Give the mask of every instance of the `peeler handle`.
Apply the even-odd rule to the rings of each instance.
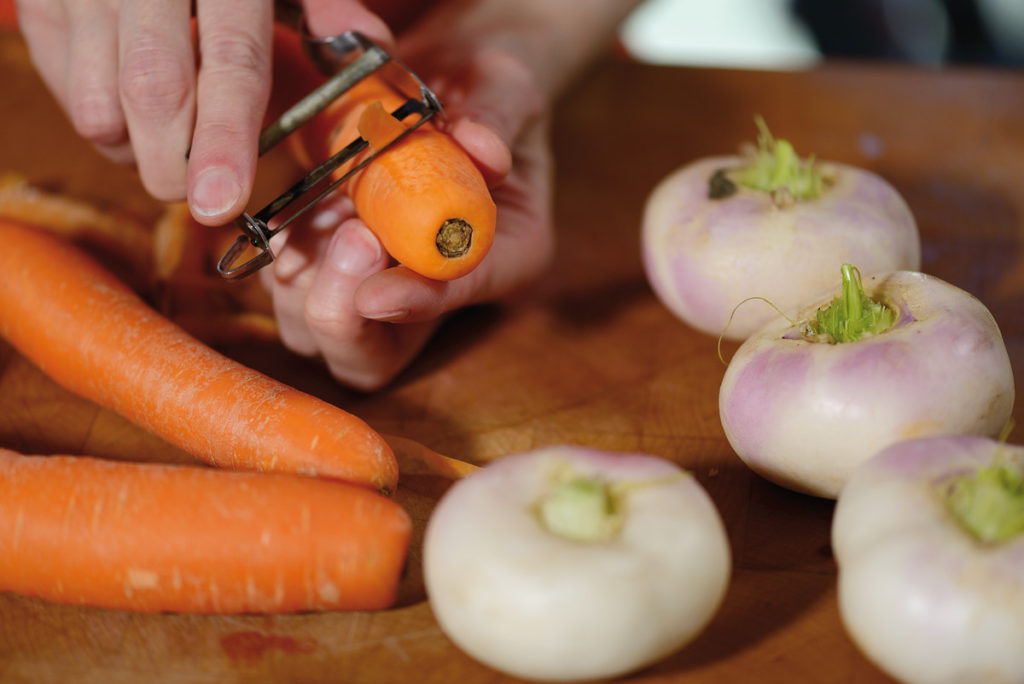
[[[236,279],[248,276],[275,260],[269,243],[275,235],[346,181],[383,151],[436,115],[444,116],[443,109],[437,97],[416,75],[381,48],[358,32],[348,32],[326,38],[316,38],[303,31],[303,38],[310,55],[323,68],[336,70],[325,82],[301,99],[261,132],[259,143],[260,156],[314,117],[338,97],[372,74],[379,72],[382,79],[408,99],[391,114],[400,121],[417,114],[419,119],[396,139],[346,172],[342,178],[331,181],[331,173],[367,148],[367,141],[357,138],[312,170],[260,210],[252,214],[245,212],[235,221],[242,232],[217,263],[217,270],[225,279]],[[271,220],[307,193],[317,196],[271,228]],[[237,263],[254,247],[258,254],[243,263]],[[328,186],[317,193],[313,192],[324,184]]]
[[[376,71],[392,59],[390,55],[360,34],[353,31],[322,39],[308,38],[306,42],[315,40],[330,48],[324,48],[335,55],[339,65],[344,65],[331,78],[296,103],[262,131],[259,140],[259,155],[262,155],[325,108],[335,99],[357,83]],[[352,56],[358,50],[358,56]]]

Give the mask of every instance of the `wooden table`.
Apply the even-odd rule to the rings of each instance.
[[[717,392],[723,371],[713,338],[690,330],[653,298],[640,265],[638,230],[643,201],[654,183],[676,167],[700,155],[730,152],[754,136],[753,116],[758,113],[800,150],[874,169],[896,185],[917,215],[924,240],[924,270],[965,288],[988,305],[1003,330],[1020,387],[1024,356],[1024,76],[995,71],[925,71],[894,66],[834,64],[806,72],[780,73],[650,67],[610,58],[580,78],[558,108],[553,134],[558,159],[556,216],[561,246],[555,266],[537,292],[519,303],[469,310],[452,319],[410,369],[385,391],[366,397],[339,389],[316,363],[291,356],[277,345],[235,345],[227,350],[245,362],[359,414],[381,431],[408,436],[443,453],[479,463],[533,447],[566,442],[656,454],[691,469],[711,495],[727,524],[735,570],[723,607],[703,635],[681,652],[628,679],[637,682],[888,682],[856,649],[842,629],[836,605],[836,571],[828,540],[833,503],[788,492],[752,475],[730,449],[717,418]],[[0,680],[7,682],[358,682],[498,682],[510,680],[462,655],[439,631],[413,571],[397,608],[383,612],[234,617],[136,614],[60,606],[12,595],[0,595]],[[145,196],[130,170],[112,167],[76,138],[35,77],[17,37],[0,40],[4,93],[0,105],[0,171],[16,170],[41,186],[152,221],[163,209]],[[9,347],[0,342],[0,444],[30,453],[88,453],[105,458],[189,459],[114,415],[62,391]],[[421,522],[446,483],[421,476],[404,481],[404,496]]]

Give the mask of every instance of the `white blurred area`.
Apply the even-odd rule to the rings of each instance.
[[[780,70],[808,68],[824,58],[814,34],[791,9],[791,0],[645,0],[624,23],[620,35],[623,46],[636,59],[657,64]],[[949,13],[941,0],[877,0],[880,19],[889,38],[896,45],[902,60],[938,67],[948,61],[953,33]],[[989,35],[990,43],[1004,63],[1024,64],[1024,0],[976,0],[977,11]],[[832,3],[838,0],[816,0],[822,3]]]
[[[632,13],[623,26],[620,37],[625,48],[635,59],[660,64],[746,68],[783,69],[806,67],[818,61],[821,56],[812,36],[790,13],[788,0],[647,0]]]

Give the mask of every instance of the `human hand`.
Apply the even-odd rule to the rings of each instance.
[[[309,219],[296,221],[276,248],[277,260],[261,274],[272,295],[283,343],[297,353],[322,357],[333,376],[344,384],[363,390],[377,389],[390,381],[415,358],[448,313],[467,305],[504,298],[535,280],[551,260],[553,240],[550,212],[551,162],[547,134],[546,102],[527,67],[510,52],[493,48],[483,33],[474,40],[451,41],[451,33],[423,28],[399,37],[396,54],[439,95],[449,120],[447,131],[472,156],[488,180],[498,208],[496,234],[490,253],[472,273],[452,281],[432,281],[392,262],[376,238],[356,216],[349,200],[342,198],[320,204]],[[326,35],[310,22],[314,34]]]
[[[252,189],[257,157],[257,141],[269,95],[273,0],[56,0],[17,0],[17,18],[37,70],[69,117],[76,131],[111,159],[123,163],[136,163],[143,186],[154,198],[169,202],[187,198],[195,220],[207,225],[221,225],[243,212]],[[387,26],[355,0],[308,0],[307,13],[320,17],[329,6],[330,21],[344,30],[354,29],[385,43],[392,40]],[[195,4],[194,27],[190,9]]]

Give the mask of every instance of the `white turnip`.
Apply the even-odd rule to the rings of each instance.
[[[791,321],[780,316],[749,337],[731,358],[720,389],[719,412],[727,438],[739,457],[760,475],[792,489],[834,499],[853,468],[894,442],[917,437],[953,434],[996,436],[1008,420],[1014,402],[1014,384],[1009,358],[997,325],[987,308],[972,295],[937,278],[912,271],[875,275],[861,283],[857,270],[844,265],[841,297],[829,296],[803,307]]]
[[[852,639],[871,660],[897,679],[912,684],[940,684],[966,682],[1024,682],[1024,448],[977,437],[952,436],[910,440],[889,447],[854,471],[838,499],[831,538],[839,572],[839,601],[843,622]]]
[[[870,171],[839,163],[800,159],[786,140],[774,140],[762,123],[758,152],[744,156],[719,156],[695,160],[662,179],[647,199],[642,226],[642,255],[648,282],[663,304],[684,322],[703,332],[732,339],[744,339],[774,316],[769,306],[736,306],[750,297],[762,297],[786,311],[831,288],[838,263],[856,263],[864,273],[919,269],[921,245],[915,221],[904,199],[887,181]]]
[[[730,573],[730,551],[723,525],[711,500],[696,480],[671,462],[649,455],[606,452],[579,446],[559,446],[504,457],[455,483],[440,501],[428,522],[422,554],[428,599],[443,631],[468,654],[499,671],[528,679],[565,681],[612,677],[638,669],[682,647],[702,630],[722,601]]]

